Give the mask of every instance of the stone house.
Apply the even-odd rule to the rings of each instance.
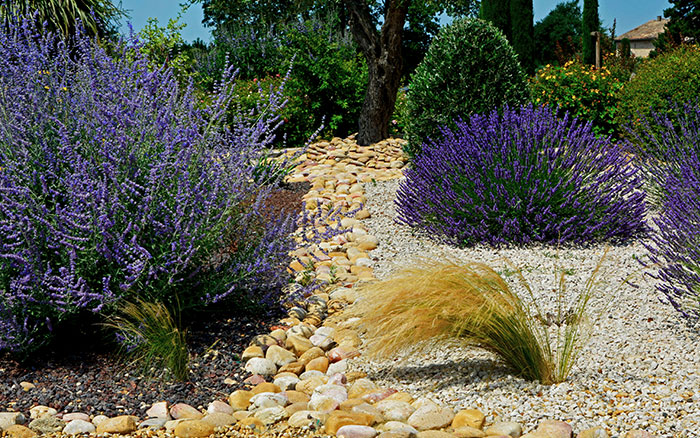
[[[636,57],[648,57],[650,52],[655,49],[654,42],[660,34],[664,33],[665,27],[669,20],[657,15],[656,19],[647,22],[615,38],[617,50],[619,51],[621,47],[621,41],[626,38],[630,41],[630,45],[631,53]]]

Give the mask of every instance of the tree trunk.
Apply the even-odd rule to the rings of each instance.
[[[350,27],[355,39],[367,60],[368,70],[368,85],[359,121],[359,129],[357,140],[360,145],[368,145],[388,138],[389,125],[394,109],[402,72],[403,62],[401,51],[401,40],[409,4],[409,0],[386,0],[386,16],[380,33],[377,31],[366,0],[345,0],[351,15]]]

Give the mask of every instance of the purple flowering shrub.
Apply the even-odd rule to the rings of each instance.
[[[604,138],[596,138],[589,125],[568,118],[558,119],[549,108],[526,106],[519,109],[506,108],[483,115],[473,115],[468,122],[458,121],[454,130],[442,128],[443,139],[424,145],[424,153],[416,158],[399,189],[396,202],[399,222],[423,230],[433,237],[461,246],[483,242],[493,245],[508,243],[524,244],[533,241],[546,243],[581,242],[628,238],[644,229],[643,219],[645,207],[639,172],[619,149]]]
[[[264,117],[253,120],[242,114],[222,124],[235,84],[229,70],[212,97],[212,104],[201,110],[190,88],[182,89],[170,69],[149,70],[147,61],[126,45],[113,57],[88,38],[79,35],[69,42],[38,31],[26,22],[0,28],[0,350],[30,351],[46,343],[57,325],[111,312],[125,299],[142,298],[191,309],[226,300],[234,306],[241,297],[271,304],[289,277],[286,273],[295,225],[292,217],[271,218],[266,201],[270,188],[255,182],[253,174],[259,155],[270,144],[279,121]],[[268,104],[274,109],[282,103],[280,95],[272,94]]]
[[[652,120],[643,120],[641,124],[646,129],[632,132],[636,144],[640,145],[638,152],[654,186],[655,200],[659,208],[659,215],[653,219],[657,227],[648,246],[651,261],[659,265],[659,272],[655,275],[660,281],[657,287],[667,301],[691,323],[700,322],[700,101],[691,102],[682,105],[672,104],[670,114],[655,115]]]

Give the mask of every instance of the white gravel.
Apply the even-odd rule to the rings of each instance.
[[[491,355],[477,349],[464,347],[457,342],[440,345],[428,352],[399,357],[384,361],[369,361],[364,355],[352,362],[353,369],[365,371],[378,383],[420,396],[428,396],[456,409],[477,408],[486,414],[488,421],[518,421],[529,431],[542,419],[550,418],[569,422],[576,432],[595,426],[604,426],[614,438],[632,429],[642,429],[661,437],[700,437],[700,332],[687,326],[671,306],[660,302],[654,283],[637,260],[644,257],[647,251],[640,241],[627,245],[610,247],[603,276],[606,282],[589,305],[595,319],[590,338],[566,382],[549,386],[531,382],[515,377]],[[540,246],[498,249],[484,246],[460,249],[437,243],[395,223],[394,197],[399,180],[364,184],[372,218],[363,221],[369,232],[379,237],[379,248],[372,252],[375,274],[381,279],[420,256],[435,258],[448,257],[489,263],[515,285],[515,276],[508,270],[504,257],[521,269],[541,303],[552,308],[556,302],[553,273],[557,267],[567,270],[568,298],[573,299],[603,254],[604,246],[555,248]],[[631,274],[639,288],[617,286]]]

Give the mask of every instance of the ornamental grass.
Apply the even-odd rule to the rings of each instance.
[[[440,341],[456,338],[466,345],[480,347],[493,353],[522,378],[549,384],[561,382],[567,378],[589,334],[590,319],[586,308],[599,284],[599,274],[604,258],[604,254],[570,307],[565,306],[566,285],[563,270],[558,270],[554,276],[558,293],[558,318],[553,325],[538,303],[535,294],[520,271],[515,271],[526,297],[521,298],[498,273],[483,263],[458,264],[450,261],[422,261],[400,271],[389,279],[366,285],[361,289],[362,300],[357,301],[352,313],[362,317],[362,328],[367,331],[368,353],[372,356],[389,357],[404,349],[421,351],[435,346]]]

